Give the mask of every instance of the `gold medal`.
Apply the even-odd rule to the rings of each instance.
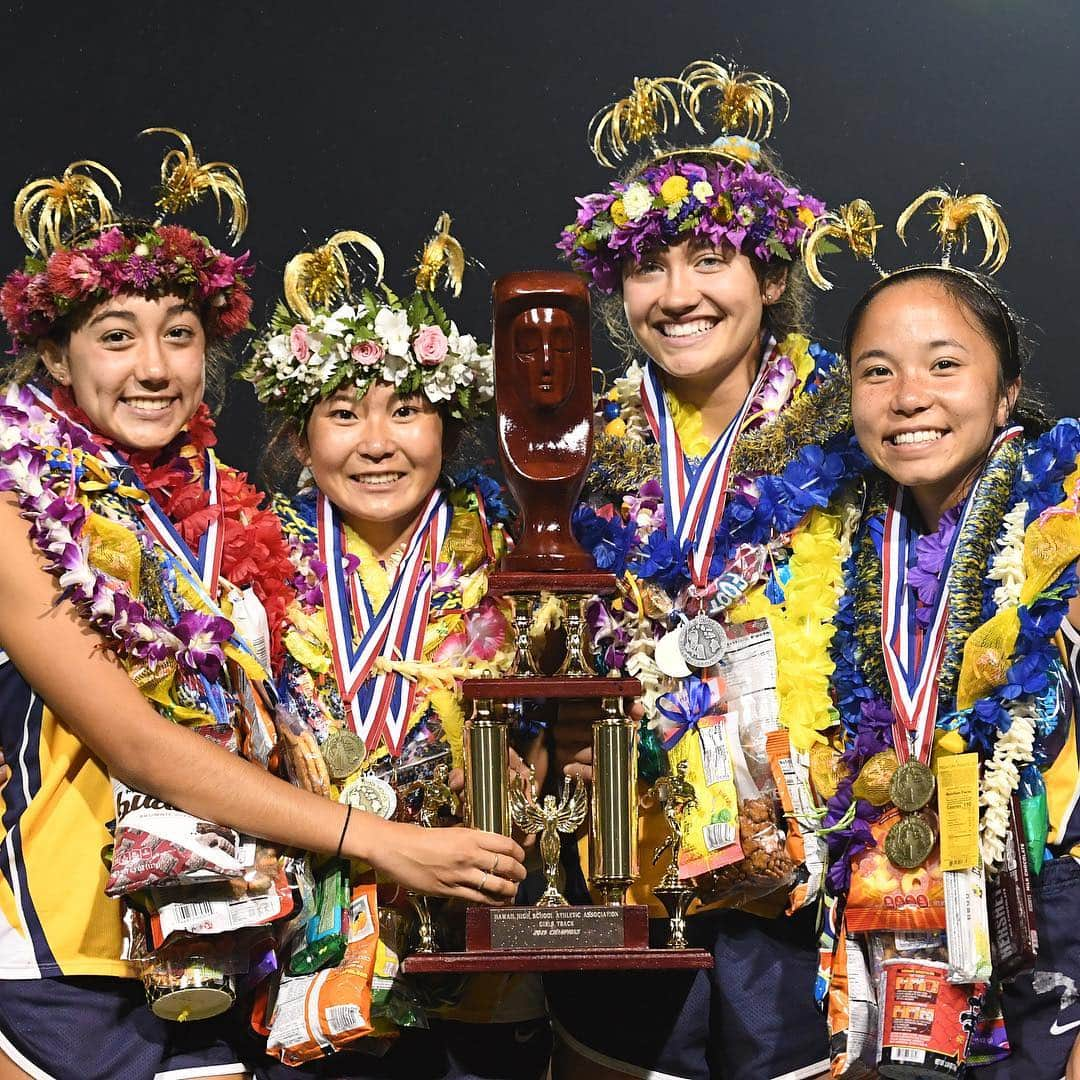
[[[890,801],[890,782],[899,765],[896,755],[892,750],[886,750],[875,754],[865,762],[852,786],[852,792],[855,797],[865,800],[876,806],[881,806]]]
[[[328,736],[320,748],[328,772],[332,780],[337,781],[344,780],[359,768],[366,756],[366,750],[363,740],[353,732],[343,729],[334,729]]]
[[[922,865],[932,852],[936,838],[934,830],[923,816],[916,814],[904,816],[891,827],[884,840],[884,852],[894,866],[904,869],[913,869]]]
[[[899,765],[892,775],[889,786],[889,794],[892,801],[897,808],[905,812],[912,812],[920,810],[930,801],[935,789],[935,777],[928,766],[917,760],[911,759]]]

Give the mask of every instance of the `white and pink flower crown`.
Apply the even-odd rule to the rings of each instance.
[[[361,398],[374,382],[391,383],[401,395],[421,393],[435,406],[445,402],[450,415],[463,420],[475,416],[494,395],[491,349],[457,328],[433,294],[440,274],[455,295],[459,295],[465,260],[461,245],[449,232],[450,216],[441,214],[434,234],[422,251],[416,278],[417,292],[403,302],[382,281],[384,262],[382,251],[370,237],[355,231],[338,232],[316,251],[296,255],[285,268],[284,280],[285,299],[278,303],[267,332],[253,343],[253,355],[240,374],[254,385],[258,399],[272,409],[305,422],[313,406],[343,386],[352,386]],[[348,267],[343,251],[345,244],[363,248],[375,263],[377,273],[374,286],[351,294]]]
[[[208,338],[226,338],[246,328],[252,303],[246,280],[255,272],[248,252],[233,257],[219,250],[206,238],[179,224],[117,219],[100,176],[121,194],[120,182],[110,170],[95,161],[83,160],[70,164],[61,176],[30,181],[15,197],[14,222],[29,251],[22,269],[11,271],[0,288],[0,313],[17,346],[32,346],[51,333],[59,321],[74,310],[124,293],[150,296],[177,293],[201,308]],[[160,194],[156,205],[163,214],[175,214],[197,203],[208,192],[213,193],[220,207],[223,196],[231,205],[230,240],[237,242],[247,223],[247,201],[238,170],[224,162],[201,163],[188,136],[172,128],[148,128],[142,134],[158,132],[176,136],[182,145],[169,151],[162,162]]]

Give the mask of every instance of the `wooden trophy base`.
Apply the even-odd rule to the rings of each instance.
[[[701,949],[655,949],[648,946],[648,908],[644,905],[608,906],[517,907],[507,908],[470,907],[466,913],[466,948],[464,952],[415,954],[405,959],[403,969],[406,973],[559,972],[618,970],[644,970],[703,969],[713,967],[713,956]]]
[[[530,675],[466,679],[461,685],[464,700],[488,700],[501,702],[519,699],[538,700],[550,699],[599,700],[606,698],[637,698],[642,691],[641,682],[634,678],[615,678],[603,676]]]
[[[614,573],[594,570],[577,571],[564,569],[541,570],[499,570],[491,574],[488,581],[488,593],[494,596],[521,594],[538,594],[545,592],[557,595],[613,595],[617,589],[617,579]]]

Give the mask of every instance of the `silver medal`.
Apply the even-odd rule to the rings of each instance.
[[[388,820],[393,818],[397,805],[397,795],[394,789],[387,781],[372,775],[365,775],[360,777],[341,791],[340,800],[360,810],[366,811]]]
[[[702,669],[714,666],[720,662],[726,651],[726,639],[722,628],[718,622],[704,614],[698,614],[679,630],[679,646],[680,652],[687,665],[693,668]]]

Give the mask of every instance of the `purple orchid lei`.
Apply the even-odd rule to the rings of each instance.
[[[154,664],[173,659],[183,672],[217,681],[224,659],[222,644],[233,636],[233,624],[219,615],[187,609],[172,623],[154,617],[118,580],[91,566],[88,557],[89,541],[82,535],[89,513],[78,497],[81,481],[90,478],[81,462],[83,457],[98,457],[101,453],[84,430],[61,417],[55,418],[42,411],[28,390],[11,383],[0,406],[0,490],[15,493],[22,517],[29,521],[29,537],[45,559],[47,571],[56,576],[63,595],[97,631],[107,639],[121,658]],[[152,544],[146,534],[138,534],[145,555],[151,556]]]
[[[608,191],[578,198],[579,209],[575,222],[565,228],[557,245],[574,268],[586,275],[597,290],[609,294],[619,287],[623,258],[639,261],[646,250],[675,243],[687,236],[696,236],[718,247],[725,244],[768,263],[793,260],[802,237],[826,209],[823,202],[788,185],[767,171],[740,162],[700,164],[680,158],[675,158],[646,170],[629,181],[612,183]]]

